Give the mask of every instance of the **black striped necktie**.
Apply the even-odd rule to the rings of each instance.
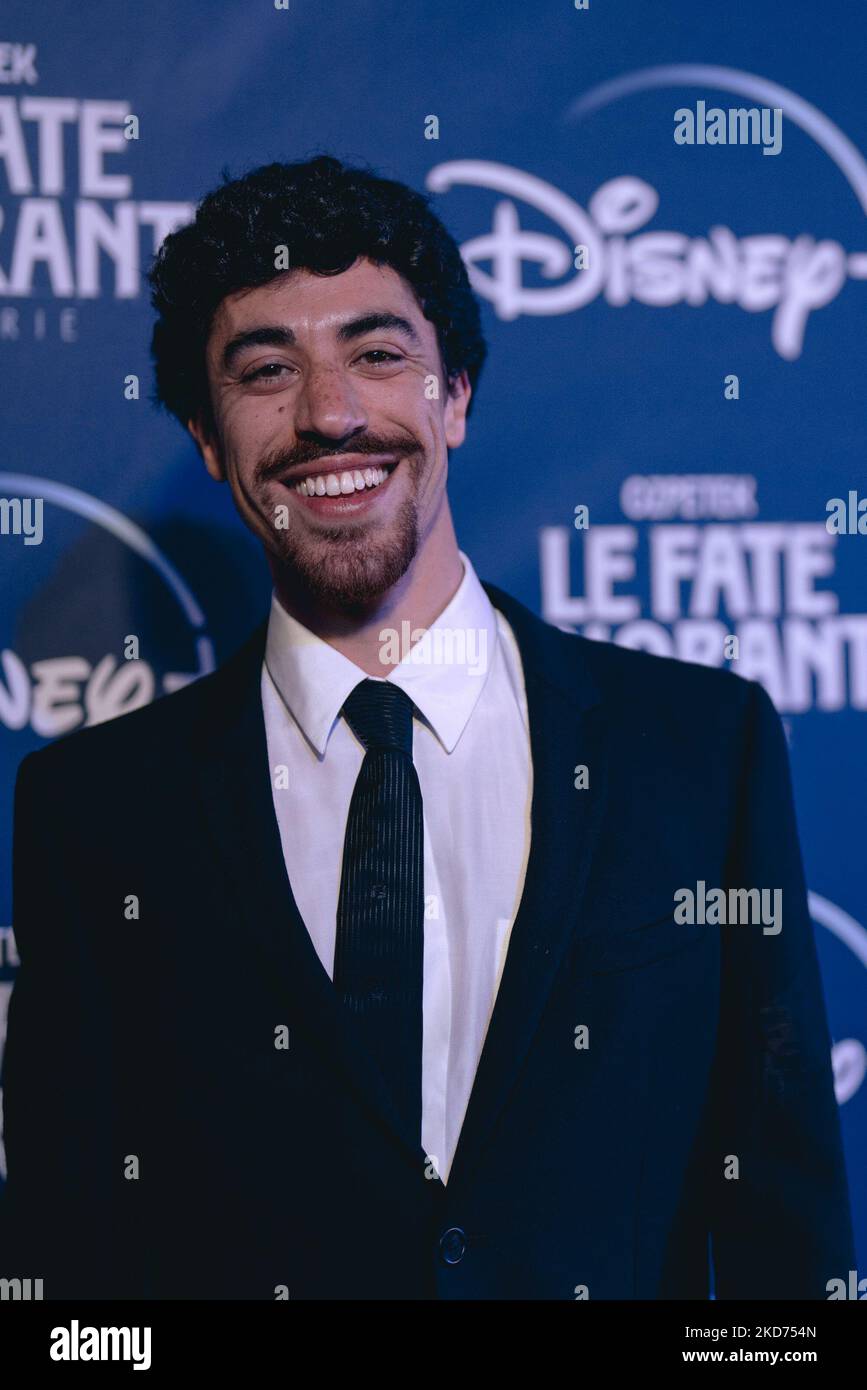
[[[421,1143],[424,907],[423,876],[423,818],[421,790],[412,757],[414,705],[408,696],[392,682],[367,679],[354,688],[343,707],[344,716],[366,751],[349,806],[337,916],[334,985],[357,1024],[359,1035],[380,1067],[396,1105]]]

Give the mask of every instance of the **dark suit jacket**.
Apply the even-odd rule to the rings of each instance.
[[[422,1150],[402,1128],[375,1067],[358,1045],[292,900],[274,814],[260,696],[264,625],[224,669],[146,708],[64,739],[23,760],[16,791],[14,923],[22,964],[11,1002],[5,1070],[8,1187],[6,1275],[45,1278],[45,1296],[260,1298],[388,1299],[562,1299],[707,1298],[711,1259],[718,1298],[826,1298],[826,1281],[855,1267],[824,1007],[792,806],[785,742],[772,702],[755,682],[563,634],[494,587],[485,588],[516,631],[526,679],[535,777],[530,862],[500,988],[449,1182],[427,1176]],[[674,892],[698,884],[783,889],[783,927],[777,936],[750,925],[681,925],[674,920]],[[274,1047],[278,1026],[289,1026],[289,1050]],[[575,789],[575,768],[589,768],[589,789]]]

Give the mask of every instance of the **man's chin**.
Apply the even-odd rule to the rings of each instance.
[[[414,559],[418,546],[417,513],[413,506],[404,510],[389,528],[389,535],[376,537],[367,532],[349,537],[344,529],[322,532],[314,539],[291,537],[285,533],[277,537],[278,547],[274,558],[290,589],[302,590],[310,601],[347,611],[362,610],[377,602],[402,579]]]

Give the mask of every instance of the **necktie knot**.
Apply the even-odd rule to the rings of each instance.
[[[402,689],[390,682],[367,679],[360,682],[349,695],[343,706],[343,714],[355,734],[366,750],[389,750],[403,752],[412,758],[413,731],[412,724],[414,704]]]

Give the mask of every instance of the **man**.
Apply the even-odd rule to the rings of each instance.
[[[476,305],[456,246],[419,194],[323,157],[260,169],[206,197],[193,224],[167,239],[152,273],[158,396],[192,433],[211,477],[227,482],[241,517],[262,543],[275,585],[269,618],[226,668],[150,707],[61,741],[23,761],[16,794],[15,927],[22,967],[11,1005],[6,1068],[10,1249],[50,1296],[377,1299],[707,1298],[712,1270],[717,1298],[819,1298],[854,1262],[825,1016],[779,721],[763,689],[731,675],[586,641],[551,628],[475,573],[457,545],[446,490],[449,453],[461,445],[485,352]],[[776,907],[737,921],[683,906],[710,897]],[[535,485],[539,461],[503,459]]]

